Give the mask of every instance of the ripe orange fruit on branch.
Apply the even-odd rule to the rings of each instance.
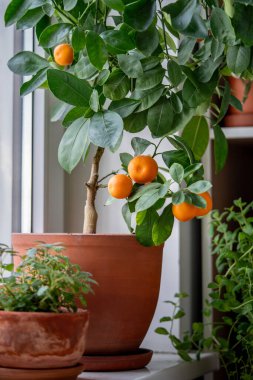
[[[191,204],[185,203],[187,202],[183,202],[181,203],[176,205],[172,205],[172,212],[173,214],[179,221],[184,222],[188,221],[192,219],[196,216],[196,207]]]
[[[132,181],[127,175],[123,174],[119,174],[112,176],[108,183],[108,191],[111,196],[118,199],[122,199],[127,198],[130,194],[132,190],[133,185]]]
[[[74,59],[74,51],[71,45],[64,43],[66,44],[61,44],[57,46],[54,50],[54,59],[57,64],[62,66],[71,65]]]
[[[158,173],[158,166],[156,162],[152,157],[143,155],[141,155],[134,157],[129,163],[128,168],[128,172],[131,178],[137,183],[141,184],[145,184],[153,181],[156,177]]]
[[[196,216],[203,216],[209,213],[212,209],[213,205],[212,198],[208,192],[203,192],[205,193],[199,194],[199,195],[206,200],[207,204],[208,205],[204,208],[195,207],[196,211],[195,209]]]

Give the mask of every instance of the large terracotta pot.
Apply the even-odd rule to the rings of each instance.
[[[13,249],[21,253],[35,245],[37,241],[43,241],[47,243],[61,242],[66,248],[65,254],[75,263],[79,264],[82,269],[92,273],[99,285],[94,287],[95,295],[88,295],[87,299],[90,318],[85,355],[115,355],[136,352],[145,336],[150,325],[157,303],[159,292],[162,261],[162,253],[163,247],[142,247],[132,235],[93,235],[71,234],[13,234]]]
[[[70,367],[76,365],[80,360],[84,352],[86,336],[88,325],[88,311],[81,310],[76,313],[63,313],[59,314],[55,313],[27,312],[16,312],[0,311],[0,367],[17,368],[41,369]]]
[[[228,111],[224,119],[224,127],[249,126],[253,126],[253,85],[252,85],[248,94],[247,99],[243,105],[243,113],[230,105]],[[229,77],[229,81],[230,85],[231,93],[242,102],[243,100],[245,89],[245,82],[239,78]]]

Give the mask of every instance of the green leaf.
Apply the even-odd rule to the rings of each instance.
[[[70,110],[71,106],[70,105],[60,101],[58,101],[54,103],[52,107],[50,121],[52,122],[56,122],[62,120],[66,113]]]
[[[170,168],[170,174],[173,180],[179,184],[181,184],[184,178],[184,170],[183,166],[177,163],[173,163]]]
[[[149,141],[145,139],[137,137],[135,137],[131,140],[131,144],[133,149],[135,153],[135,155],[141,155],[152,143]]]
[[[219,173],[223,168],[226,162],[227,157],[228,153],[228,143],[224,134],[222,130],[219,125],[215,125],[214,128],[214,138],[215,136],[214,143],[214,149],[215,163],[215,167],[216,173]]]
[[[77,1],[79,0],[63,0],[64,10],[69,11],[73,9],[77,5]]]
[[[183,191],[181,190],[179,191],[178,191],[172,195],[172,204],[176,205],[179,204],[180,204],[185,201],[185,195]]]
[[[58,158],[59,162],[63,169],[70,173],[77,165],[83,156],[85,156],[89,147],[90,143],[89,136],[89,120],[82,117],[76,120],[69,126],[64,134],[59,146],[58,153]]]
[[[120,69],[129,77],[132,78],[138,78],[138,77],[143,75],[143,69],[140,61],[136,56],[132,55],[119,55],[117,56]]]
[[[97,113],[91,118],[90,125],[89,135],[91,142],[96,145],[101,147],[113,149],[117,146],[118,142],[121,137],[123,129],[123,121],[121,117],[117,113],[110,111],[106,111]]]
[[[196,39],[190,38],[189,39],[188,37],[183,39],[179,47],[178,54],[178,63],[181,65],[183,65],[188,62],[189,59],[191,55],[193,49],[196,43]]]
[[[141,76],[137,78],[136,83],[136,90],[147,90],[155,87],[162,82],[165,72],[163,68],[159,66],[159,67],[153,69],[148,71],[145,71]]]
[[[147,112],[145,111],[141,112],[135,113],[129,115],[129,116],[124,119],[124,129],[129,132],[132,133],[136,133],[141,131],[146,127],[147,123]]]
[[[175,61],[171,60],[169,60],[167,68],[168,69],[168,73],[169,79],[172,85],[176,87],[183,81],[185,77],[181,69],[180,65],[178,65]]]
[[[174,3],[168,5],[163,8],[163,10],[169,14],[170,14],[173,28],[181,32],[187,28],[191,21],[194,13],[197,6],[197,4],[196,0],[179,0]]]
[[[229,69],[236,74],[240,74],[245,70],[247,69],[250,63],[251,51],[249,47],[241,46],[236,45],[238,46],[234,46],[228,47],[227,54],[227,64]]]
[[[206,83],[210,81],[214,73],[220,66],[223,61],[223,59],[224,58],[220,57],[214,63],[213,58],[210,58],[204,62],[203,63],[195,72],[196,75],[199,81],[203,83]]]
[[[24,96],[32,92],[44,83],[47,79],[47,72],[48,68],[43,68],[45,69],[40,70],[33,78],[26,82],[22,84],[21,88],[20,89],[20,95],[23,96]]]
[[[212,40],[211,47],[211,55],[214,62],[215,60],[221,56],[224,50],[225,46],[223,43],[213,38]]]
[[[207,204],[206,200],[202,197],[196,194],[190,193],[191,194],[187,194],[190,198],[191,199],[191,203],[197,207],[201,208],[205,208],[207,205]]]
[[[131,38],[128,34],[121,30],[107,30],[100,35],[101,37],[104,41],[106,45],[108,50],[113,54],[123,54],[135,48],[135,44]]]
[[[42,8],[37,8],[29,10],[28,10],[22,18],[18,20],[17,25],[16,23],[16,28],[24,30],[25,29],[32,28],[41,20],[44,15],[44,12]]]
[[[185,168],[184,177],[185,178],[197,171],[201,169],[202,167],[203,169],[203,164],[201,163],[195,163],[197,164],[192,164],[188,166]]]
[[[206,100],[206,96],[200,92],[198,88],[194,85],[190,79],[188,79],[184,82],[182,96],[183,94],[183,99],[187,104],[190,108],[196,108]]]
[[[140,103],[141,102],[133,99],[126,98],[121,100],[111,102],[110,107],[109,105],[109,110],[116,112],[123,118],[125,118],[132,114],[138,106]]]
[[[150,190],[144,193],[138,200],[135,208],[136,212],[138,212],[146,210],[153,206],[160,198],[162,198],[159,193],[159,189],[150,189]]]
[[[66,36],[68,35],[73,27],[71,24],[67,23],[58,23],[56,24],[48,26],[42,33],[41,33],[39,41],[40,46],[41,46],[45,48],[51,48],[65,41]]]
[[[34,0],[12,0],[9,4],[5,12],[4,18],[6,27],[7,26],[9,26],[13,24],[23,16],[30,7],[33,1]]]
[[[97,85],[102,86],[103,86],[109,77],[110,75],[110,71],[107,69],[103,69],[99,74],[97,78]]]
[[[205,192],[209,190],[212,186],[212,185],[209,181],[201,180],[196,182],[195,182],[189,186],[188,185],[188,190],[193,193],[198,194],[204,193]]]
[[[81,79],[85,79],[88,80],[92,78],[96,73],[97,75],[97,68],[93,66],[90,62],[88,57],[85,55],[82,57],[81,57],[74,67],[74,71],[76,76]]]
[[[120,12],[123,11],[125,6],[122,0],[103,0],[104,3],[110,8],[120,11]]]
[[[95,112],[98,112],[100,104],[99,103],[99,97],[98,93],[96,89],[93,89],[90,100],[89,104],[91,109]]]
[[[149,27],[152,23],[155,17],[156,13],[156,1],[154,0],[137,0],[139,1],[131,2],[132,3],[126,5],[125,9],[123,14],[124,22],[130,26],[134,29],[141,32],[144,31],[149,28]]]
[[[225,79],[225,86],[221,104],[219,116],[216,122],[217,125],[222,119],[223,119],[227,112],[231,99],[231,92],[229,83]]]
[[[177,148],[178,149],[182,149],[188,156],[189,160],[191,164],[195,162],[193,153],[186,142],[184,140],[182,137],[175,135],[174,136],[173,135],[174,139],[173,138],[168,136],[167,138],[173,146]]]
[[[126,168],[127,168],[129,163],[133,158],[133,156],[131,154],[127,153],[120,153],[120,158],[122,165]]]
[[[125,75],[121,70],[117,69],[113,71],[104,85],[103,90],[103,92],[106,98],[108,98],[112,100],[119,100],[125,98],[125,97],[128,93],[130,89],[130,82],[126,75]]]
[[[86,42],[85,32],[79,27],[75,27],[73,30],[72,35],[72,46],[74,50],[74,51],[78,52],[84,49]]]
[[[228,45],[233,45],[235,42],[235,33],[230,19],[223,9],[219,8],[220,7],[215,7],[212,11],[211,15],[210,24],[212,33],[215,39],[219,40],[218,41]]]
[[[23,51],[23,52],[18,53],[12,58],[8,61],[8,66],[10,70],[16,74],[23,75],[31,75],[35,74],[40,70],[46,67],[49,67],[49,63],[43,58],[36,54],[32,52],[27,51]]]
[[[152,238],[154,242],[155,245],[158,246],[164,243],[170,236],[172,232],[174,223],[174,217],[172,213],[172,206],[171,204],[166,207],[165,208],[162,213],[159,217],[157,221],[154,223],[152,231]]]
[[[58,70],[51,69],[47,71],[48,84],[50,89],[55,96],[59,99],[69,104],[79,107],[88,107],[91,94],[92,94],[92,90],[89,84],[85,80],[76,78],[75,76],[69,73]]]
[[[47,27],[50,25],[50,18],[46,15],[44,15],[42,19],[37,23],[36,28],[35,30],[37,39],[39,40],[41,34],[46,28]]]
[[[87,35],[86,36],[86,47],[88,56],[91,63],[91,64],[99,70],[102,70],[103,67],[106,62],[108,57],[106,48],[105,44],[103,40],[98,34],[93,31],[88,31]]]
[[[159,44],[159,34],[155,26],[151,25],[146,31],[142,32],[137,32],[136,35],[136,46],[144,55],[149,56],[156,50]]]
[[[67,127],[72,124],[75,120],[80,118],[84,116],[87,110],[87,108],[81,107],[74,107],[76,108],[72,108],[65,116],[62,122],[62,125],[65,127]]]
[[[203,116],[194,116],[191,121],[187,124],[183,131],[182,136],[185,141],[188,145],[194,154],[195,158],[198,160],[200,160],[205,152],[209,142],[209,127],[205,117]]]
[[[156,327],[155,331],[157,334],[164,335],[169,335],[169,333],[165,328],[161,327],[157,328]]]
[[[182,114],[181,113],[183,110],[183,104],[180,98],[177,94],[173,93],[172,93],[170,97],[170,101],[174,112],[178,114]],[[174,129],[174,124],[173,126],[173,131]]]
[[[140,112],[146,110],[151,107],[159,100],[162,95],[164,90],[164,86],[162,85],[157,85],[159,86],[153,88],[149,90],[135,90],[132,94],[131,98],[139,100],[141,100],[141,105],[137,108],[137,112]]]
[[[162,153],[163,160],[168,168],[170,168],[172,164],[177,163],[181,164],[184,168],[185,167],[189,166],[190,162],[188,156],[184,151],[180,150],[169,150],[171,151],[163,152],[163,155]]]
[[[146,211],[145,216],[141,224],[136,225],[136,237],[137,239],[140,243],[141,244],[145,246],[153,246],[154,244],[152,237],[153,226],[156,222],[159,217],[158,213],[154,210],[151,208]]]
[[[133,202],[138,199],[143,195],[151,191],[152,190],[157,190],[157,191],[161,188],[161,184],[156,182],[152,182],[154,183],[149,183],[149,184],[138,187],[134,194],[130,196],[128,200],[129,202]]]
[[[245,4],[236,4],[234,5],[235,9],[233,20],[233,22],[236,33],[237,38],[241,39],[242,42],[247,46],[252,46],[253,44],[253,11],[252,2],[250,7]]]
[[[124,206],[123,204],[122,210],[122,214],[125,221],[130,232],[131,233],[133,233],[133,228],[131,226],[131,212],[130,212],[128,203],[127,202]]]
[[[155,137],[161,137],[170,133],[173,128],[173,121],[174,115],[170,100],[166,99],[167,98],[162,98],[161,100],[148,110],[148,116],[147,120],[148,126],[150,130]]]
[[[208,31],[205,23],[201,16],[199,14],[199,9],[197,8],[198,9],[194,14],[192,18],[190,23],[187,28],[182,31],[182,35],[183,34],[190,37],[197,38],[202,38],[204,39],[208,37]]]
[[[141,62],[143,69],[143,71],[147,71],[152,69],[160,64],[161,62],[159,58],[159,57],[154,56],[150,56],[150,57],[143,58],[142,57]]]

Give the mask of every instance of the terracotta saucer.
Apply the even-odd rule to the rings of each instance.
[[[67,368],[55,369],[15,369],[0,367],[0,379],[3,380],[76,380],[78,375],[82,372],[84,368],[83,364],[77,364],[76,366]]]
[[[153,351],[146,349],[140,349],[134,353],[111,356],[83,356],[80,362],[84,365],[85,371],[91,372],[118,371],[124,371],[131,370],[140,369],[146,366],[150,361],[153,355]]]

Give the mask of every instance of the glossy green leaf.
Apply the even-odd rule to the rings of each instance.
[[[164,162],[168,168],[170,168],[172,164],[177,163],[181,164],[184,168],[185,167],[189,166],[190,162],[188,157],[186,153],[184,151],[180,150],[169,150],[171,151],[163,152],[162,157]]]
[[[7,26],[9,26],[13,24],[23,16],[30,7],[32,3],[32,0],[12,0],[9,4],[5,12],[4,18],[6,27]]]
[[[170,174],[172,178],[176,183],[181,184],[184,178],[184,170],[183,166],[177,163],[173,163],[170,168]]]
[[[179,191],[178,191],[172,195],[172,204],[176,205],[179,204],[180,204],[185,201],[185,195],[183,191],[181,190]]]
[[[142,76],[138,77],[136,81],[136,90],[148,90],[155,87],[162,82],[163,78],[164,78],[165,72],[163,68],[159,66],[151,70],[147,71],[144,72]]]
[[[180,98],[176,93],[172,93],[170,97],[170,101],[174,112],[178,114],[182,114],[181,113],[183,110],[183,104]],[[173,124],[173,128],[174,130],[174,126]]]
[[[223,59],[221,56],[219,59],[218,57],[214,63],[213,58],[210,58],[205,61],[195,72],[196,75],[199,81],[203,83],[206,83],[210,81],[214,73],[220,66],[223,61]]]
[[[235,4],[235,11],[233,19],[233,22],[237,37],[240,38],[243,43],[247,46],[252,46],[253,44],[253,11],[252,2],[250,7],[245,4]]]
[[[129,35],[121,30],[107,30],[100,35],[101,37],[104,41],[109,51],[114,54],[123,54],[135,48],[135,44],[134,42]]]
[[[196,39],[185,37],[182,41],[179,47],[178,54],[178,63],[181,65],[183,65],[187,63],[190,57],[194,47],[196,43]]]
[[[121,0],[103,0],[103,1],[108,7],[119,11],[123,11],[125,6],[123,1]]]
[[[136,46],[144,55],[149,56],[155,51],[159,44],[159,34],[155,26],[151,25],[146,31],[142,32],[137,32],[136,35]]]
[[[185,76],[182,71],[180,65],[178,65],[175,61],[171,60],[170,59],[167,66],[169,79],[172,85],[176,87],[184,80]]]
[[[222,97],[222,101],[221,103],[219,116],[216,122],[217,125],[222,119],[223,119],[227,112],[231,99],[231,92],[229,83],[225,79],[225,83],[224,92]]]
[[[121,70],[117,69],[111,73],[111,74],[106,82],[103,87],[103,92],[105,96],[106,97],[112,100],[119,100],[125,98],[125,97],[128,93],[130,89],[130,82],[128,78]]]
[[[170,14],[173,28],[181,32],[187,28],[191,21],[195,11],[197,4],[196,0],[179,0],[174,3],[168,5],[163,8],[163,10],[169,14]]]
[[[84,29],[83,31],[80,27],[76,27],[73,29],[72,36],[72,46],[74,50],[74,51],[78,52],[84,49],[86,43],[86,39]]]
[[[92,78],[96,73],[97,75],[97,68],[91,64],[89,58],[85,55],[81,57],[74,67],[74,71],[76,76],[81,79],[85,79],[88,80]]]
[[[223,168],[226,162],[228,154],[228,143],[224,134],[222,130],[219,125],[215,125],[214,128],[214,137],[215,135],[214,144],[215,168],[217,174],[218,173],[223,169]]]
[[[99,74],[97,78],[97,85],[102,86],[105,84],[110,75],[110,71],[107,69],[103,69]]]
[[[16,28],[18,29],[22,29],[22,30],[34,27],[41,19],[45,14],[42,8],[37,8],[29,10],[28,10],[22,18],[17,21]]]
[[[219,41],[228,45],[233,45],[235,42],[235,33],[230,19],[223,9],[216,7],[212,10],[212,12],[210,22],[211,30],[214,37],[216,39]]]
[[[77,4],[78,0],[63,0],[64,10],[69,11],[73,9]]]
[[[150,189],[150,191],[145,192],[138,200],[135,207],[136,212],[138,212],[146,210],[153,206],[157,201],[161,198],[159,194],[159,189]]]
[[[97,113],[92,117],[90,121],[90,125],[89,136],[92,143],[98,146],[112,149],[117,146],[118,142],[121,137],[123,129],[123,122],[121,117],[117,113],[110,111],[106,111]]]
[[[8,61],[8,66],[10,70],[16,74],[23,75],[31,75],[35,74],[40,70],[46,67],[50,67],[48,61],[36,54],[32,52],[27,51],[23,51],[23,52],[18,53],[12,58]]]
[[[120,153],[120,158],[122,165],[123,166],[127,169],[129,163],[133,158],[133,156],[131,154],[127,153]]]
[[[173,121],[174,115],[172,107],[169,99],[163,98],[161,99],[151,108],[150,108],[148,112],[148,116],[147,120],[148,126],[152,133],[155,137],[161,137],[167,134],[169,134],[173,127]]]
[[[90,100],[89,104],[91,109],[95,112],[98,112],[100,104],[99,101],[99,97],[98,93],[96,89],[93,89],[90,99]]]
[[[85,116],[85,112],[86,113],[88,108],[80,107],[74,107],[66,114],[62,122],[62,123],[64,127],[68,127],[70,125],[76,120],[80,118]]]
[[[152,143],[149,141],[145,139],[137,137],[135,137],[131,140],[131,144],[136,156],[139,155],[141,155]]]
[[[152,238],[154,242],[155,245],[158,246],[164,243],[170,236],[172,232],[174,223],[174,217],[172,213],[172,206],[171,204],[164,208],[164,209],[162,213],[156,221],[153,226],[152,233]]]
[[[141,102],[133,99],[126,98],[121,100],[112,101],[109,107],[109,110],[116,112],[123,118],[125,118],[132,114],[138,106],[140,103]],[[145,124],[146,126],[146,121]]]
[[[211,44],[211,54],[212,58],[214,61],[221,56],[224,50],[225,46],[222,42],[213,38]]]
[[[241,46],[235,45],[237,46],[232,46],[228,48],[227,53],[227,64],[229,69],[236,74],[240,74],[245,70],[247,69],[250,63],[251,51],[249,47]]]
[[[192,164],[186,167],[184,171],[184,178],[185,178],[190,175],[194,173],[202,168],[203,168],[203,164],[201,163],[195,163],[197,164]]]
[[[200,181],[195,182],[189,186],[188,185],[188,190],[193,193],[198,194],[204,193],[205,192],[209,190],[212,186],[212,184],[208,181],[202,180],[198,180]]]
[[[120,69],[129,77],[132,78],[138,78],[138,77],[143,75],[143,69],[140,61],[136,56],[132,55],[119,55],[117,56]]]
[[[106,47],[104,42],[102,38],[96,33],[92,31],[88,31],[87,35],[86,36],[86,47],[88,56],[91,63],[91,64],[99,70],[102,70],[103,67],[106,62],[108,57]]]
[[[201,208],[205,208],[207,205],[207,204],[206,200],[202,197],[196,194],[190,193],[187,195],[190,197],[191,201],[192,204],[197,207]]]
[[[136,90],[133,92],[131,97],[134,99],[141,100],[141,104],[140,105],[137,109],[138,113],[148,109],[154,105],[160,98],[162,95],[164,90],[164,86],[159,85],[149,90]]]
[[[44,83],[47,79],[47,72],[48,68],[43,68],[45,69],[40,70],[33,78],[26,82],[22,84],[21,88],[20,89],[20,95],[23,96],[24,96],[34,91],[35,90]]]
[[[48,83],[50,89],[55,96],[59,99],[69,104],[79,107],[84,107],[89,106],[89,102],[92,91],[91,87],[85,80],[76,78],[75,76],[69,73],[58,70],[49,69],[47,73]]]
[[[152,23],[155,17],[156,13],[156,1],[154,0],[137,0],[139,1],[132,2],[126,5],[125,9],[123,14],[124,22],[130,26],[134,29],[141,32],[146,30]]]
[[[200,160],[205,152],[209,142],[209,127],[205,117],[203,116],[196,116],[192,118],[192,119],[186,126],[183,131],[182,136],[185,141],[189,146],[193,152],[196,159]]]
[[[202,38],[204,39],[208,37],[208,30],[206,24],[202,18],[199,13],[199,9],[197,12],[195,12],[192,18],[190,23],[187,27],[187,28],[182,31],[182,34],[194,38]]]
[[[141,224],[136,226],[136,237],[137,239],[142,245],[146,246],[150,246],[154,245],[153,238],[152,240],[152,235],[153,227],[157,220],[158,220],[159,216],[157,212],[151,208],[152,209],[147,210],[145,214],[145,216]]]
[[[129,202],[133,202],[140,198],[143,195],[151,191],[156,189],[157,190],[161,188],[161,184],[156,182],[152,182],[154,183],[151,183],[138,187],[134,194],[130,196],[129,201]]]
[[[51,48],[65,41],[66,36],[69,34],[73,26],[71,24],[67,23],[58,23],[49,26],[41,33],[39,41],[40,46],[44,47],[45,48]]]
[[[129,132],[132,133],[136,133],[142,131],[147,125],[147,112],[145,111],[141,112],[135,113],[129,115],[129,116],[124,119],[124,129]]]
[[[89,135],[89,119],[80,118],[75,121],[69,126],[64,134],[59,146],[58,153],[58,158],[59,162],[63,169],[70,173],[76,166],[87,151],[90,144]]]
[[[133,228],[131,226],[131,212],[130,212],[128,203],[127,202],[124,206],[123,204],[122,210],[122,214],[128,228],[131,234],[132,232],[133,234]]]

